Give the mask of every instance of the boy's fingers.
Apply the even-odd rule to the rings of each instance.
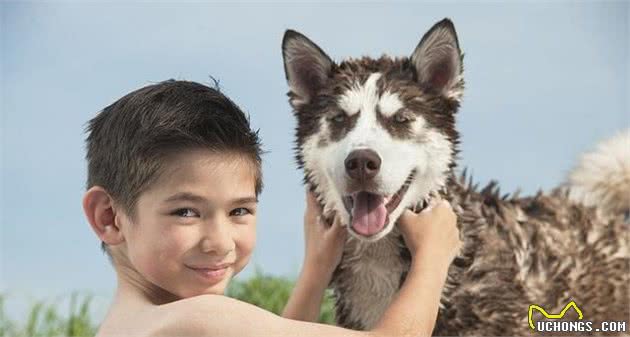
[[[442,196],[437,195],[437,196],[431,199],[428,204],[427,207],[420,212],[422,215],[422,213],[426,213],[430,211],[436,206],[442,202],[444,200],[440,197]]]
[[[305,191],[306,193],[306,200],[307,204],[311,204],[313,203],[315,198],[312,192],[310,191],[309,187],[306,187]]]
[[[347,231],[345,227],[341,225],[341,221],[340,217],[336,216],[335,215],[332,225],[327,230],[327,235],[329,235],[342,241],[343,242],[345,242],[346,234],[347,236]]]
[[[407,224],[415,222],[423,222],[436,207],[451,207],[449,202],[443,199],[439,196],[431,199],[428,204],[420,213],[416,213],[408,209],[406,209],[401,215],[398,221],[404,224]]]
[[[341,218],[335,214],[334,213],[334,218],[332,226],[336,228],[343,228],[342,224],[341,223]]]
[[[315,221],[310,221],[309,224],[316,227],[321,228],[324,230],[326,230],[331,227],[328,223],[327,219],[320,213],[316,213],[318,214],[312,214],[313,220]]]
[[[316,221],[315,225],[320,226],[324,226],[325,224],[325,222],[321,215],[319,215],[316,217]]]
[[[415,213],[408,209],[405,209],[399,218],[399,222],[402,223],[407,223],[413,219],[416,215]]]
[[[331,227],[333,228],[331,229],[337,233],[344,232],[344,233],[347,232],[345,227],[343,225],[342,227],[341,218],[337,216],[335,216],[334,221]]]
[[[440,203],[444,204],[444,206],[452,210],[453,208],[451,204],[448,200],[442,200],[442,202]]]

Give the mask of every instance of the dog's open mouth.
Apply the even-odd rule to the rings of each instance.
[[[386,196],[366,191],[358,191],[342,198],[346,209],[351,216],[351,227],[356,233],[367,237],[372,236],[380,232],[389,221],[389,214],[398,207],[415,176],[417,170],[413,169],[409,175],[397,192],[390,196]]]

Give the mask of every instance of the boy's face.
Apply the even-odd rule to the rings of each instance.
[[[143,280],[159,287],[182,299],[203,294],[223,294],[232,276],[242,270],[250,258],[255,242],[256,209],[255,178],[253,167],[244,159],[235,155],[216,153],[205,150],[192,150],[170,157],[159,179],[139,197],[136,207],[136,215],[132,221],[127,215],[120,218],[124,221],[123,232],[125,239],[124,249],[130,262]]]

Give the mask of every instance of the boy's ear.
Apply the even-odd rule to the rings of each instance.
[[[86,216],[92,228],[101,241],[109,245],[116,245],[124,242],[124,237],[118,222],[116,220],[116,209],[112,198],[105,189],[99,186],[92,186],[85,194],[83,200],[83,208]]]
[[[286,30],[282,43],[282,49],[286,79],[290,88],[291,104],[296,107],[309,102],[326,83],[331,72],[334,64],[328,55],[319,47],[305,36],[293,30]]]
[[[462,57],[459,46],[457,35],[453,23],[448,19],[443,19],[432,27],[422,38],[411,57],[411,62],[416,71],[418,82],[428,89],[434,92],[450,98],[460,99],[463,87],[462,82]]]

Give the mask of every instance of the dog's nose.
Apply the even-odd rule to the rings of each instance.
[[[381,160],[379,156],[374,150],[356,150],[351,152],[347,157],[345,161],[345,166],[347,174],[353,179],[363,181],[374,178],[379,171],[381,164]]]

